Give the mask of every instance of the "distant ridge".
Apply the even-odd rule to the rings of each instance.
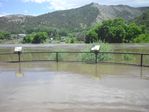
[[[0,31],[6,31],[16,33],[25,33],[28,31],[26,30],[31,30],[37,28],[48,28],[65,29],[71,31],[77,31],[82,30],[87,28],[93,24],[97,22],[101,22],[104,20],[112,19],[117,18],[123,18],[127,20],[132,20],[137,17],[141,16],[147,9],[149,9],[148,7],[138,8],[131,7],[126,5],[108,5],[110,6],[104,5],[100,5],[96,3],[92,3],[82,7],[74,9],[58,11],[37,16],[19,15],[12,15],[8,16],[0,17]]]

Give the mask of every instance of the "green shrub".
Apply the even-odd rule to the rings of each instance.
[[[48,34],[45,32],[36,32],[38,33],[33,33],[28,35],[23,39],[23,43],[44,43],[48,37]]]
[[[10,33],[6,32],[0,32],[0,40],[6,39],[10,39]]]
[[[100,53],[101,52],[107,52],[112,51],[112,50],[109,44],[105,43],[101,43],[100,45],[101,45],[99,54],[98,55],[97,59],[99,60],[97,61],[107,61],[111,59],[112,59],[112,55],[107,53]],[[85,62],[90,63],[94,63],[95,61],[95,53],[91,52],[89,53],[84,53],[80,55],[82,56],[80,56],[82,61]],[[83,51],[90,51],[91,48],[88,48]]]
[[[99,61],[107,61],[111,59],[112,59],[112,55],[107,53],[99,53],[98,58]],[[100,52],[108,52],[112,51],[111,46],[107,43],[102,43],[101,46]]]
[[[134,56],[130,54],[124,54],[123,56],[122,54],[122,59],[125,61],[130,61],[134,60]]]
[[[68,37],[65,39],[65,43],[75,43],[76,42],[76,38],[74,37]]]
[[[62,52],[66,52],[64,50],[60,49],[61,50],[57,50],[58,54],[58,61],[63,61],[67,56],[67,54],[65,53],[59,53]],[[49,53],[49,60],[56,60],[56,53]]]
[[[133,40],[133,42],[138,43],[149,43],[149,34],[142,34],[140,35],[136,38]]]
[[[95,54],[93,53],[84,53],[82,54],[81,52],[81,56],[79,57],[81,57],[81,61],[88,63],[94,63],[95,61]]]

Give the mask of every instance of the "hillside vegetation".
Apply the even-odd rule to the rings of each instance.
[[[100,5],[95,3],[91,3],[91,4],[78,8],[74,9],[59,11],[54,12],[41,15],[37,16],[31,16],[19,15],[15,15],[0,17],[0,31],[4,31],[14,33],[30,33],[36,31],[47,30],[51,29],[66,30],[70,32],[78,32],[78,31],[86,29],[91,26],[97,22],[101,22],[104,20],[119,18],[123,18],[127,20],[131,20],[141,15],[144,11],[148,9],[149,8],[135,8],[124,5],[109,5],[111,6]]]

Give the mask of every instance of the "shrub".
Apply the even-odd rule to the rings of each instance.
[[[68,37],[65,39],[65,43],[75,43],[76,42],[76,38],[74,37]]]
[[[58,61],[63,61],[67,56],[67,54],[65,53],[60,53],[61,52],[65,52],[65,50],[61,49],[59,50],[57,50],[58,54]],[[49,53],[49,60],[56,60],[56,53]]]
[[[149,34],[142,34],[140,35],[132,41],[136,42],[134,43],[148,43],[149,41]]]
[[[93,53],[84,53],[82,54],[81,52],[81,56],[79,57],[81,57],[81,61],[88,63],[94,63],[95,61],[95,54]]]
[[[130,61],[134,60],[134,56],[130,54],[124,54],[122,57],[123,60],[126,61]]]
[[[29,35],[28,35],[23,39],[23,43],[44,43],[48,37],[48,34],[45,32],[39,32],[37,33],[33,33]]]
[[[99,54],[98,55],[97,59],[99,60],[97,61],[106,61],[112,59],[112,55],[110,54],[104,53],[100,53],[100,52],[105,52],[107,52],[112,51],[112,50],[109,44],[105,43],[102,43],[100,44],[101,46]],[[80,55],[82,56],[80,56],[82,61],[89,63],[94,63],[95,61],[95,53],[90,53],[92,52],[88,53],[84,53]],[[90,51],[90,48],[88,48],[83,51]]]

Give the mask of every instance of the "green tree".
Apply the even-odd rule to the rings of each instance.
[[[124,20],[120,18],[117,19],[104,21],[103,21],[102,25],[99,27],[98,32],[98,38],[103,41],[105,42],[114,43],[118,43],[123,42],[124,39],[126,34],[125,32],[126,26],[126,24]]]
[[[4,35],[3,32],[0,32],[0,39],[4,39]]]
[[[38,33],[33,33],[28,35],[23,39],[23,43],[41,43],[45,42],[48,37],[48,34],[45,32],[36,32]]]
[[[32,43],[33,38],[34,38],[33,34],[29,34],[31,35],[27,35],[23,40],[23,43]]]
[[[38,32],[34,37],[32,41],[32,43],[44,43],[48,37],[48,34],[45,32]]]
[[[85,42],[88,43],[96,42],[100,40],[103,42],[114,43],[133,42],[132,41],[141,34],[144,34],[145,32],[145,28],[144,26],[140,26],[134,23],[127,23],[123,20],[125,19],[117,18],[119,19],[109,20],[103,21],[101,25],[98,25],[98,27],[94,27],[92,28],[86,33],[86,37]]]
[[[88,30],[85,41],[87,43],[91,43],[99,41],[98,40],[98,35],[96,31],[94,30],[90,30],[89,32]]]
[[[111,35],[112,33],[111,38],[112,36],[112,41],[111,42],[115,43],[119,43],[124,42],[124,39],[126,35],[125,29],[121,26],[120,25],[118,26],[113,28],[111,32],[112,32]]]
[[[125,42],[129,42],[133,41],[133,39],[137,37],[139,35],[143,33],[144,33],[143,29],[141,29],[143,28],[134,23],[130,23],[127,28],[126,31],[127,32],[125,40],[127,41]]]
[[[0,32],[0,39],[3,39],[1,40],[6,39],[10,39],[10,33],[6,32]]]

